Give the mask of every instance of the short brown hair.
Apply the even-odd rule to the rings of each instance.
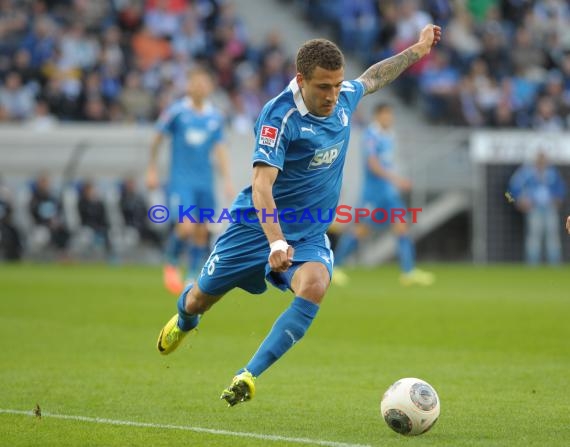
[[[298,51],[296,59],[296,64],[297,70],[305,79],[311,79],[314,70],[317,66],[327,70],[337,70],[344,67],[344,56],[336,44],[326,39],[312,39],[303,44]]]

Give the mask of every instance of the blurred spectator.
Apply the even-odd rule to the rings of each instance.
[[[32,89],[22,84],[22,80],[20,74],[16,72],[10,72],[6,77],[4,86],[0,88],[0,114],[4,119],[13,121],[26,119],[30,117],[34,109],[35,103],[34,94]]]
[[[49,105],[43,100],[38,100],[36,104],[34,113],[32,117],[27,121],[27,126],[34,130],[41,131],[51,129],[55,127],[59,123],[56,117],[50,113]]]
[[[483,115],[480,110],[477,103],[475,83],[473,77],[465,77],[460,81],[459,92],[459,106],[460,112],[459,116],[460,118],[457,124],[470,126],[473,127],[478,127],[484,125],[485,121]]]
[[[561,249],[559,233],[559,209],[565,194],[565,185],[559,172],[554,166],[550,165],[545,154],[541,151],[536,157],[533,165],[524,165],[517,169],[511,178],[509,184],[510,191],[518,207],[525,215],[526,225],[525,254],[527,263],[534,265],[539,264],[541,257],[543,239],[546,243],[546,259],[551,264],[558,264],[561,260]]]
[[[362,53],[367,51],[376,37],[378,26],[378,19],[375,13],[375,6],[373,0],[342,0],[340,14],[338,22],[339,34],[339,44],[348,51],[354,51]]]
[[[131,177],[125,179],[121,187],[120,206],[121,211],[125,225],[136,230],[141,240],[149,242],[160,249],[162,242],[159,234],[153,230],[148,217],[148,207],[144,198],[141,193],[137,191],[136,181]]]
[[[534,129],[542,131],[553,131],[558,132],[564,130],[564,123],[562,119],[557,113],[556,106],[552,98],[545,96],[538,100],[536,108],[536,112],[534,116],[532,125]]]
[[[22,84],[27,85],[36,84],[40,76],[39,70],[31,66],[31,60],[30,53],[25,49],[21,48],[15,52],[12,62],[12,69],[20,75]],[[34,89],[39,88],[39,85],[34,85]]]
[[[118,25],[120,29],[130,35],[139,28],[142,23],[144,14],[144,0],[125,0],[121,2],[116,2],[118,10],[117,19]]]
[[[32,193],[29,205],[29,211],[35,225],[44,228],[49,232],[51,245],[61,252],[66,251],[69,241],[70,235],[65,225],[64,220],[62,205],[60,201],[51,190],[50,180],[47,174],[40,174],[36,179],[32,188]]]
[[[13,208],[10,191],[0,182],[0,257],[9,261],[17,261],[21,259],[22,255],[22,244],[20,234],[12,220],[12,210]]]
[[[179,19],[176,12],[176,7],[172,8],[170,4],[174,3],[169,0],[156,0],[146,11],[144,17],[144,24],[154,36],[159,37],[171,38],[178,33],[179,25]]]
[[[169,58],[171,54],[171,47],[169,42],[165,39],[154,35],[151,29],[146,24],[141,30],[134,35],[131,42],[134,55],[140,62],[141,68],[144,70],[148,70],[154,65]]]
[[[426,114],[429,119],[434,122],[440,122],[445,119],[449,120],[451,113],[451,107],[453,100],[456,96],[459,82],[459,74],[457,70],[450,65],[448,55],[441,51],[434,51],[429,64],[420,77],[420,88],[426,102],[427,109]]]
[[[481,41],[477,35],[472,16],[465,9],[460,9],[452,19],[446,29],[446,42],[453,51],[457,58],[457,61],[461,69],[468,66],[471,61],[481,53],[482,47]]]
[[[103,246],[109,256],[113,252],[109,235],[109,224],[105,207],[103,202],[99,196],[95,186],[89,179],[81,185],[78,203],[78,209],[81,225],[92,230],[95,246]]]
[[[402,0],[400,4],[399,17],[395,39],[395,46],[397,47],[404,48],[417,39],[417,37],[423,28],[430,23],[433,23],[433,19],[427,12],[420,9],[420,4],[419,0]]]
[[[207,49],[207,41],[205,32],[200,27],[197,18],[193,15],[186,15],[183,19],[180,31],[173,37],[172,46],[174,53],[178,55],[182,55],[192,59],[205,56]]]
[[[498,0],[467,0],[467,5],[470,12],[474,17],[478,21],[483,21],[488,15],[490,10],[496,7],[498,3]]]
[[[446,27],[453,16],[454,11],[454,7],[458,7],[460,5],[458,1],[454,4],[451,0],[424,0],[425,10],[430,14],[433,19],[435,24],[440,25],[438,26]]]
[[[126,61],[125,51],[124,50],[121,43],[122,34],[118,27],[113,25],[107,28],[103,34],[102,43],[102,48],[100,54],[100,61],[103,66],[111,66],[121,70],[125,69]]]
[[[20,46],[28,51],[31,57],[31,63],[32,67],[37,68],[42,67],[45,62],[50,59],[55,51],[56,45],[56,25],[48,15],[41,15],[34,23],[30,33],[26,37]]]
[[[153,114],[154,102],[153,98],[147,90],[142,88],[140,74],[134,70],[128,73],[126,77],[125,85],[119,97],[119,102],[128,121],[139,121],[146,122],[153,119]]]
[[[107,109],[103,100],[99,97],[94,96],[87,99],[83,106],[83,117],[85,121],[98,122],[105,122],[109,120],[109,115]]]
[[[62,35],[59,43],[61,51],[61,63],[65,66],[88,70],[94,67],[100,56],[100,47],[98,42],[91,36],[86,34],[85,27],[81,22],[75,22]]]
[[[521,27],[516,30],[513,46],[510,50],[510,56],[514,70],[519,71],[525,76],[540,76],[541,74],[535,72],[538,70],[544,70],[543,67],[546,61],[544,52],[543,52],[538,43],[527,28]]]

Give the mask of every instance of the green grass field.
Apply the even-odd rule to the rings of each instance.
[[[237,369],[246,363],[280,312],[287,306],[292,296],[273,290],[258,297],[234,290],[202,320],[199,334],[170,356],[161,357],[154,348],[159,328],[175,312],[175,299],[162,290],[160,268],[90,266],[4,265],[0,267],[0,336],[3,341],[0,359],[0,446],[274,446],[303,445],[289,438],[306,438],[305,445],[438,446],[568,446],[570,442],[570,270],[566,267],[552,270],[509,266],[475,267],[464,265],[433,265],[438,281],[432,288],[400,288],[395,266],[350,271],[353,287],[330,289],[320,314],[304,340],[257,380],[257,397],[250,403],[228,409],[218,397]],[[430,432],[417,438],[405,438],[391,431],[379,416],[379,404],[382,393],[396,378],[416,376],[429,381],[438,390],[442,405],[440,420]],[[145,427],[84,419],[60,419],[64,415],[152,424]],[[42,419],[5,411],[31,411],[37,402],[42,407]],[[210,433],[185,430],[165,425],[212,429]],[[260,434],[260,438],[238,436],[235,432]]]

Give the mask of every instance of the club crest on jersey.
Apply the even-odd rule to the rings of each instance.
[[[330,167],[338,157],[342,148],[343,142],[340,142],[333,146],[326,148],[316,150],[314,155],[309,164],[308,169],[312,170],[319,169],[326,169]]]
[[[259,144],[269,146],[274,148],[276,143],[278,131],[276,127],[265,125],[264,124],[261,128],[259,140]]]

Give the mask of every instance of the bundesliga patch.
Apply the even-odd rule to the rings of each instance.
[[[259,144],[274,147],[276,142],[277,138],[278,129],[276,127],[265,125],[263,125],[260,133]]]

